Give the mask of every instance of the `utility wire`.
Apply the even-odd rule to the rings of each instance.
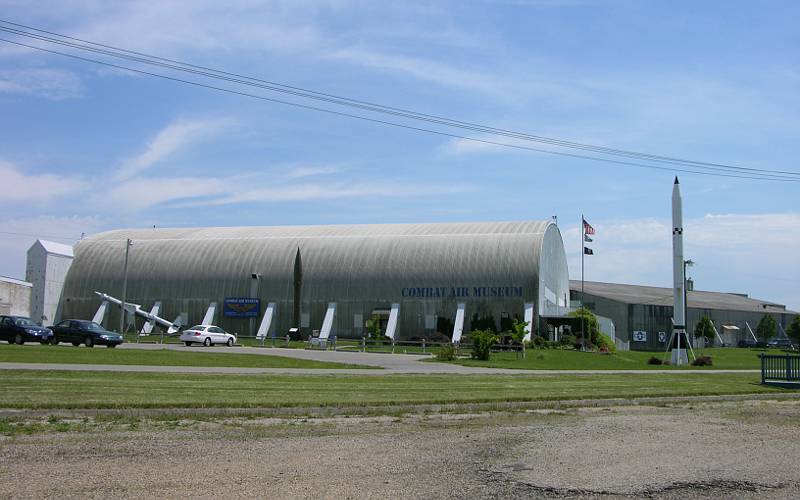
[[[636,167],[678,172],[692,173],[705,175],[760,180],[771,180],[789,182],[800,182],[800,179],[778,175],[754,172],[749,175],[739,175],[731,173],[711,172],[686,168],[678,168],[645,164],[543,149],[466,136],[367,117],[309,105],[267,97],[222,87],[215,86],[142,70],[45,48],[3,38],[0,41],[74,59],[101,65],[176,82],[281,104],[375,123],[453,138],[466,140],[491,145],[568,157]],[[11,30],[0,27],[0,31],[12,32]],[[710,168],[698,166],[693,168]]]
[[[272,86],[267,86],[255,84],[238,79],[222,77],[203,71],[193,70],[178,66],[153,61],[149,59],[134,57],[91,47],[88,47],[73,43],[42,36],[0,26],[0,31],[4,31],[15,34],[26,36],[44,41],[68,46],[80,49],[99,53],[113,57],[118,57],[146,64],[153,64],[171,69],[188,72],[248,85],[252,85],[281,92],[285,92],[303,97],[310,97],[301,92],[288,91],[281,89],[277,89]],[[707,164],[710,165],[721,165],[718,167],[708,167],[699,165],[699,162],[690,162],[689,166],[696,168],[710,169],[715,170],[728,171],[728,169],[734,169],[746,171],[742,173],[761,172],[782,172],[780,171],[772,171],[760,169],[751,169],[743,167],[739,167],[727,166],[719,164]],[[435,120],[423,118],[419,118],[418,114],[414,116],[403,113],[388,111],[391,114],[403,116],[409,118],[421,119],[445,125],[454,126],[450,121]],[[487,132],[488,129],[477,125],[475,126],[459,126],[466,129]],[[371,111],[382,112],[388,112],[384,109],[376,109],[370,106],[356,105],[357,107]],[[519,133],[508,132],[500,134],[517,138],[522,138]],[[670,159],[657,159],[651,161],[674,162],[680,162],[686,160]],[[337,104],[343,104],[336,98],[321,98],[323,100]],[[622,152],[627,155],[652,156],[637,153],[627,152]],[[601,149],[598,147],[583,145],[579,146],[583,148],[590,148],[593,150]],[[124,49],[114,49],[130,53],[137,53]],[[169,61],[170,60],[153,56],[144,56]],[[753,174],[756,175],[772,175],[770,174]],[[313,98],[321,99],[318,97],[311,96]],[[186,65],[186,63],[175,63]],[[420,115],[423,116],[433,116],[431,115]],[[500,129],[490,129],[494,131]],[[608,153],[603,152],[603,154],[612,154]],[[95,42],[86,42],[93,44]],[[94,45],[105,46],[101,44]],[[213,72],[218,70],[209,70]],[[467,123],[465,122],[456,122],[459,123]],[[199,66],[188,65],[194,67]],[[65,37],[72,39],[72,37]]]
[[[361,109],[373,112],[383,113],[491,134],[544,143],[561,147],[573,148],[605,154],[665,163],[673,163],[700,168],[723,171],[737,170],[743,173],[756,173],[800,175],[800,172],[760,169],[682,159],[597,146],[550,138],[471,123],[363,101],[311,90],[183,62],[60,34],[0,19],[3,23],[59,37],[58,39],[11,28],[0,26],[0,30],[18,35],[99,53],[110,56],[132,60],[145,64],[152,64],[171,69],[263,88],[269,90]],[[60,39],[73,40],[82,44],[76,44]]]

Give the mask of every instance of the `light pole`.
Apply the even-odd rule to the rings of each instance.
[[[251,277],[250,298],[257,298],[259,289],[259,282],[261,275],[257,273],[251,273]],[[255,317],[250,317],[249,326],[251,336],[255,336]],[[260,315],[260,309],[259,312]]]
[[[126,239],[123,278],[123,284],[121,308],[120,323],[120,335],[124,335],[124,330],[126,327],[126,311],[127,289],[127,280],[128,268],[129,250],[133,243],[131,239]]]
[[[684,308],[683,315],[686,326],[688,327],[688,304],[687,273],[687,267],[692,267],[695,263],[690,259],[683,261],[683,284],[684,302],[683,306]],[[687,330],[686,337],[687,344],[689,343],[689,339],[688,328]]]

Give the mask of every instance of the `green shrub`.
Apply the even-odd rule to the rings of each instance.
[[[695,359],[691,364],[694,366],[712,366],[712,358],[709,356],[700,356]]]
[[[595,344],[599,350],[607,352],[615,352],[616,348],[615,344],[610,337],[602,333],[598,333],[595,338]]]
[[[472,343],[472,351],[471,355],[473,359],[482,360],[489,360],[491,352],[491,348],[499,341],[499,337],[490,330],[476,330],[471,332],[470,336]]]
[[[376,316],[371,318],[366,321],[366,329],[368,333],[371,340],[377,345],[382,345],[383,336],[381,331],[380,318]]]
[[[544,338],[540,336],[536,335],[538,336],[533,336],[531,342],[531,347],[534,348],[539,349],[544,348],[545,342],[546,342]]]
[[[596,337],[600,334],[599,325],[597,318],[590,310],[584,307],[578,309],[569,313],[569,316],[573,317],[579,320],[583,317],[583,325],[585,332],[586,339],[589,344],[597,344]],[[580,324],[577,320],[575,324]]]
[[[574,346],[576,343],[576,336],[569,334],[566,334],[562,335],[558,342],[562,346]]]
[[[457,355],[457,350],[455,346],[451,343],[443,344],[436,355],[436,359],[440,361],[454,361]]]
[[[650,365],[661,365],[663,364],[662,360],[654,356],[651,356],[648,360],[647,364]]]

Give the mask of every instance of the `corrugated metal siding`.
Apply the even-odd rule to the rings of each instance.
[[[268,300],[279,303],[274,323],[280,335],[291,323],[292,277],[295,253],[300,248],[303,265],[303,311],[311,314],[312,329],[320,326],[327,302],[338,302],[334,334],[354,334],[353,315],[361,313],[366,320],[373,309],[401,301],[400,336],[415,335],[426,314],[453,315],[458,299],[404,299],[400,294],[403,287],[498,286],[524,286],[524,298],[468,300],[468,317],[481,308],[499,316],[500,311],[522,315],[522,302],[539,303],[540,265],[547,266],[546,279],[563,294],[569,287],[563,244],[557,228],[549,221],[525,222],[311,226],[121,230],[99,234],[76,244],[74,262],[65,285],[63,317],[91,317],[99,303],[95,290],[121,296],[125,239],[135,241],[130,253],[128,280],[128,300],[148,309],[155,300],[161,300],[163,315],[171,320],[182,311],[189,311],[190,322],[199,321],[210,301],[222,301],[225,297],[250,296],[251,273],[262,274],[259,289],[263,310]],[[249,333],[249,321],[223,318],[220,309],[218,323],[228,330]],[[540,252],[547,232],[547,252]]]

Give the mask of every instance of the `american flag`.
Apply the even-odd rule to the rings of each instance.
[[[584,219],[583,218],[584,233],[588,235],[592,235],[595,234],[595,229]]]

